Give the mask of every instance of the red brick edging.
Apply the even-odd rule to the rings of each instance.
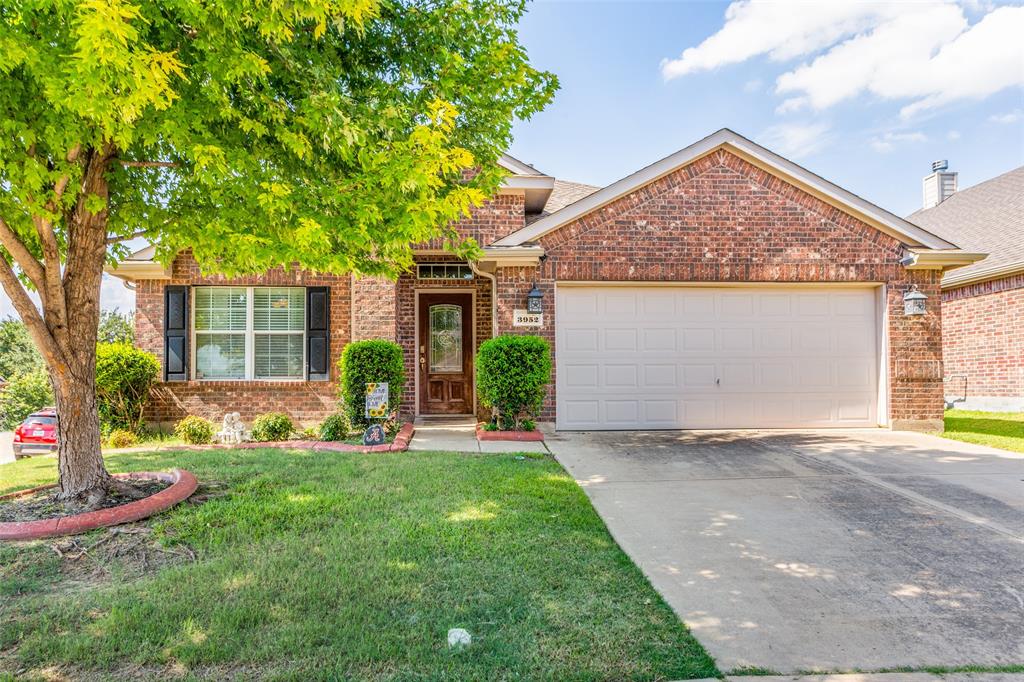
[[[544,442],[544,436],[540,430],[528,431],[488,431],[483,428],[483,423],[478,423],[476,429],[476,436],[478,441],[503,441],[526,442]]]
[[[115,507],[60,518],[0,523],[0,540],[26,540],[82,533],[93,529],[141,520],[171,507],[186,499],[195,492],[198,482],[194,475],[185,470],[175,469],[172,473],[154,472],[138,472],[114,474],[116,478],[140,478],[160,480],[171,483],[169,487],[148,497]],[[52,484],[28,489],[5,495],[1,499],[8,499],[22,496],[56,486]]]
[[[246,449],[279,448],[286,449],[306,449],[314,451],[356,452],[363,453],[405,451],[407,450],[415,429],[412,423],[406,422],[400,429],[392,443],[369,446],[355,445],[339,442],[303,440],[295,440],[264,442],[249,442],[236,445],[220,446],[233,448]]]

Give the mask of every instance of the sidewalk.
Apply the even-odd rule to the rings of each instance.
[[[514,442],[492,441],[477,442],[475,434],[476,419],[469,417],[420,417],[415,420],[415,434],[409,446],[409,451],[439,451],[485,453],[501,453],[528,452],[548,454],[548,450],[543,442]]]

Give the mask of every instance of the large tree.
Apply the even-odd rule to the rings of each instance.
[[[443,235],[455,249],[472,250],[474,245],[461,243],[451,224],[496,188],[502,174],[495,160],[508,144],[514,118],[528,118],[548,103],[557,85],[553,75],[532,68],[514,29],[525,8],[520,0],[97,0],[26,0],[0,3],[0,281],[44,357],[54,389],[58,418],[59,498],[96,504],[116,482],[106,472],[101,455],[94,377],[99,292],[104,262],[125,256],[122,242],[137,235],[149,239],[165,262],[187,247],[204,271],[235,275],[291,264],[321,272],[393,274],[411,263],[411,244]],[[39,293],[38,309],[29,296],[31,289]]]

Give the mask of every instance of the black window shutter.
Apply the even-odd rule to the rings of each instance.
[[[189,372],[189,286],[165,286],[164,345],[164,381],[188,381]]]
[[[306,287],[307,301],[306,313],[307,325],[306,334],[307,340],[307,381],[329,381],[330,377],[329,326],[329,287]]]

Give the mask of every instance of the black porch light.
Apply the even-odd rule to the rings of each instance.
[[[527,311],[530,313],[541,313],[543,309],[542,304],[543,298],[543,294],[537,287],[535,282],[527,296]]]

